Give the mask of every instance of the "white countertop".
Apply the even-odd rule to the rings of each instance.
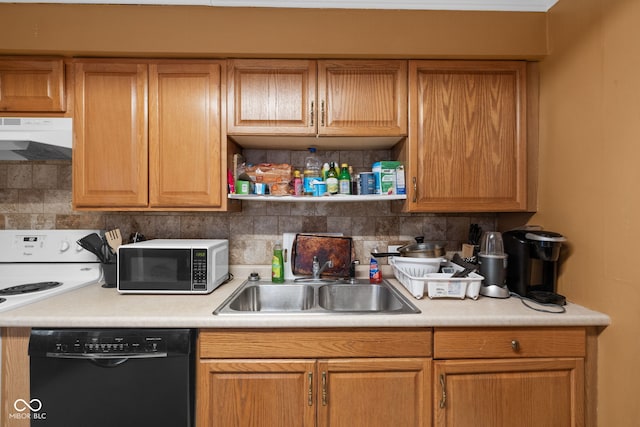
[[[7,327],[184,327],[197,328],[280,328],[359,327],[453,327],[457,326],[478,327],[523,326],[607,326],[611,319],[606,315],[570,302],[566,305],[566,312],[561,314],[542,313],[526,308],[518,298],[496,299],[481,296],[476,300],[428,299],[414,299],[395,278],[389,280],[421,310],[421,314],[261,314],[255,313],[228,315],[213,315],[213,311],[245,280],[249,272],[258,270],[265,278],[264,267],[239,266],[231,269],[236,278],[207,295],[121,295],[113,288],[104,288],[98,283],[91,285],[13,310],[0,313],[0,326]]]

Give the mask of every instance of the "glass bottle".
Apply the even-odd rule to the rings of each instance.
[[[327,173],[326,183],[327,187],[327,191],[331,194],[337,194],[339,191],[339,185],[338,176],[335,169],[335,163],[331,161],[329,169]]]
[[[295,170],[294,173],[294,178],[293,182],[294,194],[296,196],[300,196],[304,194],[304,191],[302,178],[299,170]]]

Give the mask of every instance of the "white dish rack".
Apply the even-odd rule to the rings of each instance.
[[[420,271],[424,274],[416,274],[415,266],[403,263],[396,262],[395,257],[390,257],[389,262],[393,269],[396,278],[415,298],[420,299],[426,294],[430,298],[455,298],[460,299],[469,298],[476,300],[479,296],[479,291],[484,277],[476,273],[470,273],[468,277],[452,278],[453,273],[439,273],[437,269],[433,272],[428,272]],[[445,262],[443,266],[452,268],[457,272],[464,268],[453,263]]]

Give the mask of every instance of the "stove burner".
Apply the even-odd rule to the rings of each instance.
[[[46,290],[62,285],[62,282],[39,282],[37,283],[33,283],[14,286],[8,287],[9,288],[0,289],[0,295],[17,295],[30,293],[39,291]]]

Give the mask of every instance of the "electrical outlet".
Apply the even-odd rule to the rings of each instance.
[[[398,252],[398,249],[404,245],[388,245],[387,250],[387,252]]]

